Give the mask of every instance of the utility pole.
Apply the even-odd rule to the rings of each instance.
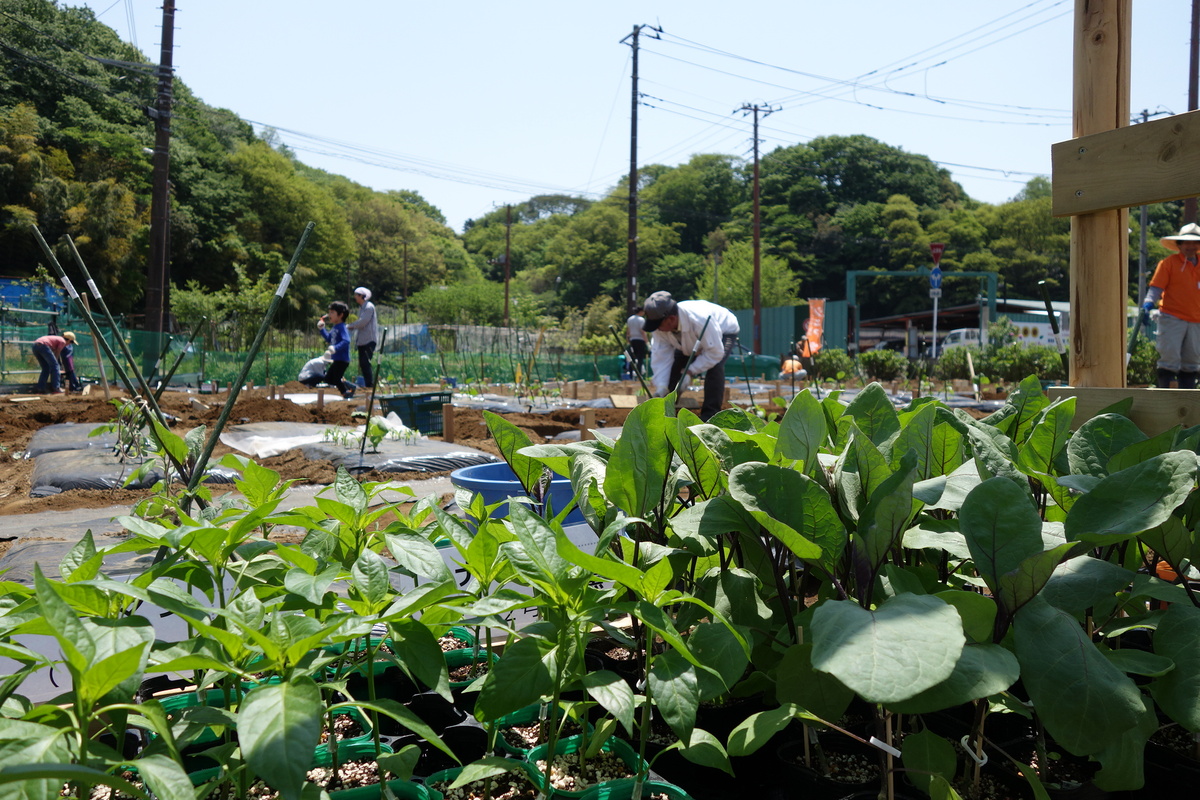
[[[762,354],[761,321],[762,302],[761,295],[761,237],[760,214],[759,125],[760,113],[764,117],[772,113],[775,108],[745,104],[740,109],[743,113],[752,112],[753,116],[753,280],[752,296],[753,316],[753,349],[756,354]]]
[[[145,329],[149,331],[162,332],[168,329],[168,321],[170,270],[169,264],[170,194],[169,172],[171,124],[173,100],[173,38],[175,5],[174,0],[164,0],[163,7],[161,53],[157,73],[157,91],[155,107],[144,109],[155,125],[155,143],[152,160],[151,224],[147,271]]]
[[[510,267],[511,259],[511,239],[512,209],[511,205],[506,205],[506,232],[504,269],[505,273],[505,289],[504,322],[506,328],[510,326],[510,308],[509,303],[510,291],[509,287],[510,283],[511,271]]]
[[[1200,0],[1192,0],[1189,76],[1188,111],[1195,111],[1200,105]],[[1185,198],[1184,205],[1184,223],[1192,223],[1197,221],[1197,201],[1195,197]]]
[[[628,217],[626,314],[632,315],[637,304],[637,235],[638,179],[637,154],[637,127],[640,96],[638,89],[639,36],[643,29],[648,29],[656,34],[661,33],[661,27],[645,25],[635,25],[630,35],[622,39],[621,44],[631,40],[632,56],[632,86]],[[652,35],[656,39],[661,37]]]
[[[404,298],[403,321],[406,326],[409,321],[408,315],[409,305],[408,259],[408,240],[402,242],[403,248],[403,288]]]

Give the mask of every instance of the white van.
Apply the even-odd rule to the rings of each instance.
[[[973,345],[977,347],[982,345],[980,334],[978,328],[962,328],[952,330],[943,338],[939,347],[939,351],[944,351],[954,347]]]

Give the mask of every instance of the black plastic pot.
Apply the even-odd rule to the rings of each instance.
[[[804,743],[802,739],[785,742],[775,750],[779,769],[790,776],[791,785],[802,785],[805,791],[798,791],[796,796],[814,800],[836,800],[862,792],[873,796],[879,792],[880,776],[878,768],[878,751],[849,739],[825,737],[820,745],[832,767],[829,775],[817,768],[808,766],[804,762]],[[845,769],[845,761],[852,758],[874,768],[874,777],[866,781],[855,778],[839,777],[838,773]]]

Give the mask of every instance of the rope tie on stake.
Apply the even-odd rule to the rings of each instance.
[[[985,751],[981,757],[977,756],[970,743],[970,734],[963,736],[960,741],[961,746],[968,756],[980,767],[985,766],[990,759]]]

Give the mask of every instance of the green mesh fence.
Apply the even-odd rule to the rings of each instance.
[[[555,381],[621,379],[622,358],[615,355],[596,356],[560,353],[539,354],[535,357],[500,352],[388,353],[377,356],[379,382],[389,384],[410,383],[429,384],[448,378],[461,385],[532,383]],[[248,353],[206,349],[202,338],[109,328],[106,324],[101,330],[113,351],[124,361],[118,337],[122,337],[139,370],[155,384],[170,375],[172,385],[197,387],[211,381],[223,387],[237,379]],[[255,385],[279,385],[296,380],[304,363],[321,353],[322,346],[280,335],[259,352],[247,378]],[[8,324],[0,317],[0,379],[9,384],[35,383],[39,370],[30,350],[33,340],[47,332],[47,322],[39,319],[36,324]],[[82,320],[56,319],[59,331],[73,330],[78,335],[74,355],[77,374],[85,380],[99,381],[102,369],[96,355],[103,352]],[[779,367],[775,357],[734,355],[729,360],[726,371],[729,378],[775,379]],[[111,361],[103,359],[103,374],[112,385],[120,385]],[[346,379],[353,380],[358,376],[357,357],[353,352]]]

